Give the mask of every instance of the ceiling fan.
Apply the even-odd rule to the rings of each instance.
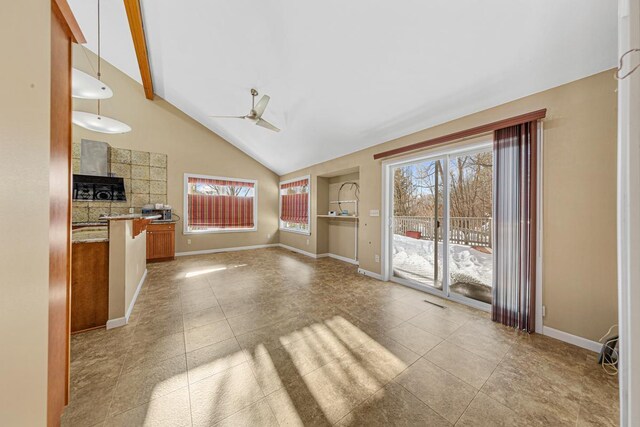
[[[262,118],[262,116],[269,102],[270,98],[268,95],[263,95],[256,105],[255,100],[258,95],[258,91],[252,88],[250,93],[252,97],[252,106],[250,111],[247,115],[241,116],[208,116],[214,118],[226,118],[247,119],[254,122],[257,125],[268,129],[277,132],[281,130],[275,126]]]

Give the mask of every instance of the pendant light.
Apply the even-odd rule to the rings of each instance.
[[[126,133],[131,131],[131,127],[124,123],[108,117],[80,111],[72,111],[72,123],[89,130],[96,132],[111,134]]]
[[[97,99],[97,114],[87,112],[77,111],[72,111],[72,123],[92,131],[97,132],[110,134],[125,133],[131,131],[131,127],[124,123],[112,118],[101,115],[101,99],[110,98],[113,94],[110,88],[103,84],[101,80],[101,37],[100,0],[97,0],[97,52],[98,62],[97,79],[82,72],[74,69],[74,78],[77,72],[83,74],[90,79],[93,79],[93,83],[85,78],[93,88],[92,93],[96,90],[98,95],[102,94],[104,95],[111,94],[108,96],[96,96],[89,99]],[[99,83],[96,86],[95,82]]]
[[[112,90],[104,83],[94,77],[75,68],[72,68],[72,97],[82,99],[107,99],[113,96]]]

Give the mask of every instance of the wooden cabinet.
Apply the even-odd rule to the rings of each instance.
[[[72,244],[72,273],[71,296],[71,329],[72,333],[103,327],[107,324],[108,316],[109,292],[109,242],[81,242]]]
[[[158,261],[165,261],[175,259],[175,223],[152,223],[147,226],[147,261],[151,262]]]

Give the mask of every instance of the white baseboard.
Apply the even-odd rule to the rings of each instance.
[[[377,273],[372,272],[367,270],[361,269],[363,268],[358,268],[358,273],[363,275],[371,277],[382,281],[384,280],[382,275]]]
[[[359,265],[359,262],[356,260],[338,255],[330,253],[316,254],[311,253],[297,248],[282,244],[279,244],[279,246],[285,249],[316,259],[328,257],[335,259],[355,265]]]
[[[544,335],[569,343],[588,350],[595,352],[600,352],[602,345],[601,343],[597,342],[562,331],[545,326],[543,326],[543,335]]]
[[[130,316],[134,307],[136,301],[147,275],[148,271],[146,268],[138,284],[135,292],[131,301],[124,317],[108,320],[106,325],[106,329],[112,329],[118,327],[125,326],[128,322]]]
[[[330,253],[328,253],[323,255],[325,255],[328,257],[342,261],[348,263],[356,265],[359,265],[359,261],[349,258],[334,254]]]
[[[280,247],[306,256],[317,259],[317,258],[330,257],[338,260],[356,265],[360,265],[358,261],[353,259],[330,253],[319,254],[315,254],[290,246],[280,243],[276,244],[269,244],[226,248],[202,250],[195,251],[179,252],[174,255],[179,256],[184,256],[208,254],[227,252],[249,250],[274,247]]]
[[[178,256],[184,256],[197,255],[218,253],[227,252],[240,251],[257,249],[275,247],[282,246],[279,244],[264,244],[262,245],[258,245],[238,247],[224,248],[215,249],[199,250],[195,251],[179,252],[174,255]]]
[[[107,330],[115,328],[124,326],[128,323],[126,317],[121,317],[114,319],[108,320],[106,324],[106,328]]]
[[[319,254],[321,255],[311,253],[297,248],[280,243],[278,246],[291,251],[307,256],[313,258],[320,258],[328,255],[324,254]]]
[[[132,299],[130,303],[125,316],[127,323],[134,307],[136,301],[144,282],[146,279],[148,270],[146,268],[140,280]]]

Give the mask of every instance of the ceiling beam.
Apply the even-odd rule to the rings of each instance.
[[[139,0],[124,0],[125,7],[131,32],[142,81],[146,98],[152,100],[154,97],[153,85],[145,35],[140,4]]]

